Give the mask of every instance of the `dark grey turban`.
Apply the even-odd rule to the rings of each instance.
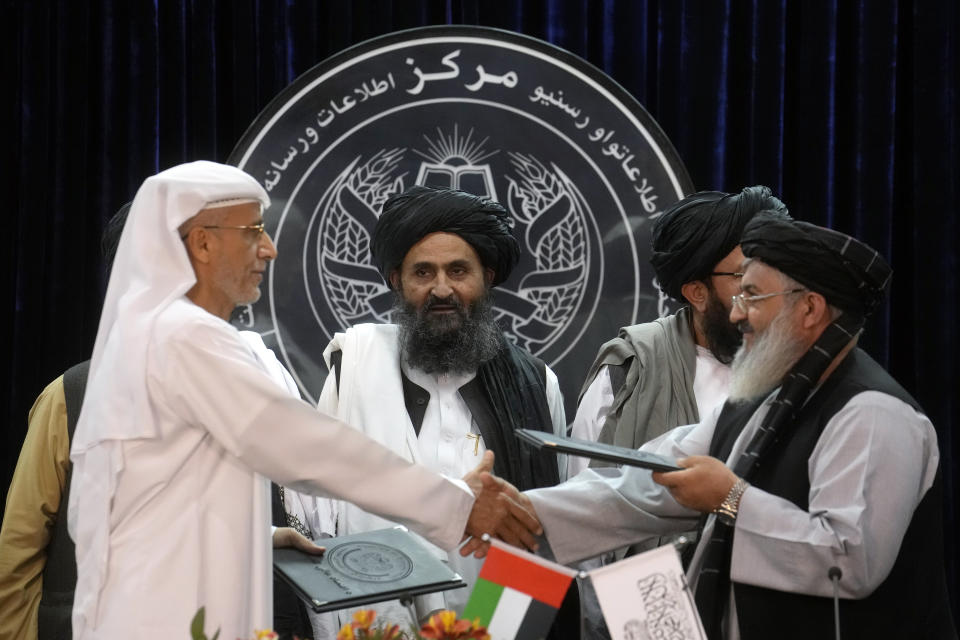
[[[699,192],[686,197],[664,211],[655,222],[652,231],[652,252],[650,260],[662,292],[683,303],[681,288],[687,282],[706,279],[718,263],[738,245],[745,225],[759,211],[770,211],[784,219],[789,219],[786,206],[764,186],[746,187],[738,194],[709,191]]]
[[[747,257],[758,259],[782,272],[808,288],[823,295],[828,302],[846,312],[861,317],[867,317],[881,302],[892,274],[890,266],[876,250],[846,234],[800,221],[779,219],[762,214],[753,218],[746,226],[741,242],[742,250]]]
[[[493,287],[505,281],[520,258],[520,248],[509,227],[510,216],[500,204],[462,191],[415,186],[402,193],[391,197],[384,203],[381,215],[374,229],[370,249],[375,264],[389,285],[389,277],[392,271],[399,268],[404,258],[412,246],[431,233],[442,232],[457,234],[474,248],[484,267],[494,270]]]

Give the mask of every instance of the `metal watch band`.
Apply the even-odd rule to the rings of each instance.
[[[733,526],[737,516],[740,500],[743,494],[749,485],[744,479],[738,478],[737,482],[733,485],[724,500],[713,512],[717,515],[717,519],[724,524],[729,526]]]

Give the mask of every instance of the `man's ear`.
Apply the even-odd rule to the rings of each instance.
[[[812,291],[804,292],[800,303],[803,307],[802,326],[806,329],[814,328],[820,326],[825,326],[831,322],[831,312],[827,303],[823,295]]]
[[[705,313],[707,306],[707,302],[709,295],[707,287],[705,283],[699,280],[695,280],[683,284],[681,288],[681,294],[696,311],[700,313]]]
[[[203,227],[197,226],[190,230],[184,240],[188,254],[192,260],[205,264],[211,262],[211,242],[213,238],[212,234],[208,233]]]
[[[401,291],[401,280],[399,270],[395,269],[390,272],[389,277],[389,281],[391,286],[393,290],[397,291]]]
[[[488,287],[490,286],[495,276],[495,272],[492,268],[486,267],[488,268],[484,268],[485,282]]]

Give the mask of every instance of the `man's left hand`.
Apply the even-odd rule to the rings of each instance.
[[[652,476],[654,481],[666,487],[677,502],[683,506],[705,513],[710,513],[723,502],[737,480],[737,476],[719,459],[708,456],[692,456],[677,461],[679,466],[684,467],[682,471],[666,472],[654,472]]]
[[[316,555],[322,555],[325,551],[325,547],[318,546],[303,535],[294,529],[289,527],[278,527],[273,534],[273,548],[279,548],[290,547],[309,554]]]

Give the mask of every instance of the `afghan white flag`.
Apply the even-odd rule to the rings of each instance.
[[[492,640],[538,640],[546,636],[573,578],[578,572],[495,540],[491,540],[492,545],[479,573],[478,579],[463,612],[463,618],[469,620],[479,619],[479,623],[487,628]]]
[[[588,572],[595,589],[612,640],[628,640],[662,638],[674,640],[706,640],[706,636],[675,547],[669,544]]]

